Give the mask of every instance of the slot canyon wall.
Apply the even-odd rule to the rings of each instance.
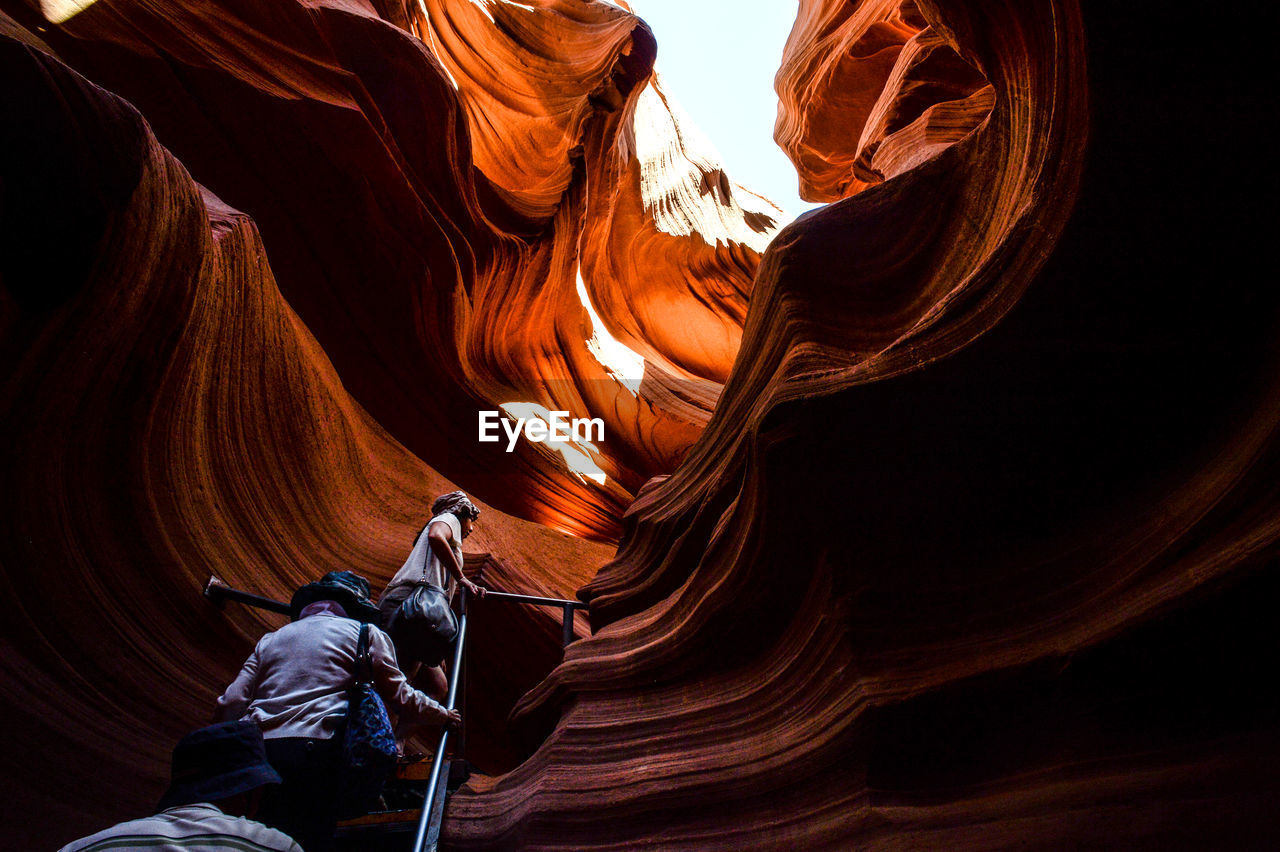
[[[1280,838],[1275,636],[1280,292],[1266,282],[1269,86],[1263,3],[1231,8],[1245,34],[1214,29],[1202,10],[1147,3],[800,0],[778,80],[777,140],[796,165],[804,197],[830,203],[792,223],[699,147],[652,71],[661,46],[636,14],[601,0],[293,0],[283,3],[0,0],[0,424],[0,578],[7,606],[2,661],[4,845],[46,849],[148,809],[164,787],[171,743],[200,724],[258,636],[280,618],[200,597],[208,575],[277,598],[331,568],[355,567],[380,586],[400,564],[434,494],[463,486],[484,504],[468,561],[495,588],[582,597],[591,616],[561,660],[553,614],[477,615],[469,743],[482,773],[451,800],[443,838],[454,849],[1268,847]],[[565,454],[475,441],[476,411],[511,404],[604,418],[607,439]],[[602,355],[604,331],[638,355],[639,376]]]

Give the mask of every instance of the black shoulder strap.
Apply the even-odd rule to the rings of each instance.
[[[369,623],[363,623],[361,627],[354,662],[353,676],[357,682],[370,682],[372,678],[372,663],[369,648],[369,635],[370,627]]]

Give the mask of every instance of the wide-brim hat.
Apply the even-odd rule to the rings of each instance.
[[[281,776],[267,761],[262,733],[254,722],[241,720],[222,723],[199,729],[185,736],[174,749],[172,759],[171,784],[157,805],[157,811],[198,802],[214,802],[253,790],[264,785],[281,783]]]
[[[300,587],[291,599],[291,617],[297,620],[302,609],[315,601],[330,600],[342,605],[348,616],[362,622],[376,623],[380,616],[379,609],[371,602],[369,583],[361,576],[349,571],[335,571],[325,574],[320,580]]]

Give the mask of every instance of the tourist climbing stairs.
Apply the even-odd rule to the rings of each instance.
[[[469,777],[470,769],[463,756],[461,736],[448,729],[443,729],[430,759],[401,764],[384,789],[378,808],[365,816],[339,823],[337,834],[337,849],[353,852],[436,852],[448,798]],[[560,608],[563,614],[562,629],[563,646],[567,646],[574,638],[574,613],[586,605],[576,601],[499,592],[489,590],[483,600]],[[468,596],[464,587],[460,595],[459,628],[453,649],[446,708],[465,710],[465,703],[459,708],[460,685],[464,679],[464,654],[466,645]],[[285,614],[291,614],[287,603],[231,588],[214,575],[205,586],[205,596],[218,603],[229,600]]]

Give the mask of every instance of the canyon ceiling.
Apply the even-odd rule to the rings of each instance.
[[[755,849],[1270,846],[1280,837],[1280,700],[1268,683],[1280,660],[1274,620],[1280,523],[1280,294],[1264,264],[1273,225],[1266,132],[1274,106],[1262,3],[1231,7],[1232,27],[1195,7],[1044,0],[801,0],[779,73],[776,140],[796,164],[803,197],[829,204],[792,222],[699,146],[653,72],[662,47],[627,6],[598,0],[25,0],[0,0],[0,424],[0,577],[6,605],[1,687],[5,844],[45,849],[149,809],[165,785],[171,744],[202,723],[255,640],[281,617],[202,598],[208,576],[278,599],[329,569],[357,569],[379,589],[402,562],[436,493],[465,487],[484,508],[467,560],[494,589],[582,597],[590,618],[561,659],[557,612],[475,610],[468,740],[481,773],[451,799],[443,837],[452,849]],[[476,412],[506,406],[602,418],[606,439],[566,450],[476,442]],[[752,62],[706,33],[718,61]]]

